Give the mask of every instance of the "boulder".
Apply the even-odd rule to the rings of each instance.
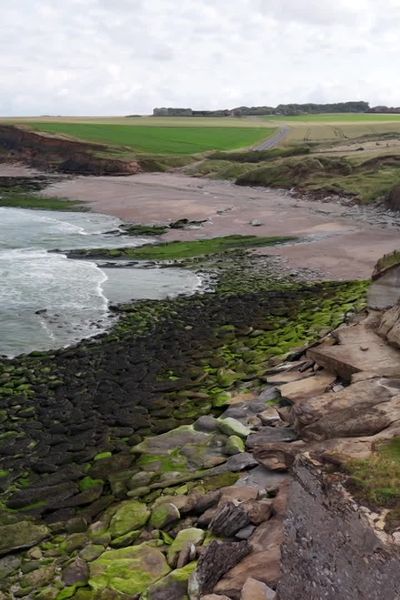
[[[384,313],[381,320],[378,330],[379,335],[380,335],[388,341],[388,343],[396,347],[396,348],[400,348],[400,304],[398,304],[389,310]],[[399,291],[400,289],[400,281],[399,283]]]
[[[244,441],[240,437],[236,435],[231,435],[233,436],[229,436],[224,449],[225,453],[229,455],[234,455],[239,453],[244,452],[245,448]]]
[[[159,549],[144,543],[139,545],[116,550],[107,551],[89,565],[90,576],[89,585],[95,593],[100,593],[106,590],[112,592],[131,597],[144,592],[155,582],[168,574],[170,569],[163,554]]]
[[[130,500],[121,503],[111,520],[110,527],[110,533],[113,538],[119,537],[132,531],[139,529],[145,525],[150,515],[150,511],[146,505],[136,500]]]
[[[297,434],[291,427],[278,427],[264,426],[256,432],[249,435],[246,441],[246,447],[249,449],[254,449],[255,447],[265,443],[282,442],[291,442],[297,439]]]
[[[44,525],[38,525],[31,521],[21,519],[20,521],[13,523],[0,526],[0,554],[6,554],[15,550],[32,547],[42,541],[49,533],[49,529]]]
[[[68,564],[62,571],[62,581],[66,586],[75,585],[79,583],[83,584],[87,583],[89,575],[89,571],[87,563],[83,559],[78,557],[74,559],[72,563]]]

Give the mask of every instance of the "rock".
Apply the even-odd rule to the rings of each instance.
[[[192,562],[184,567],[173,571],[165,577],[158,581],[149,588],[146,594],[146,600],[187,600],[188,596],[187,595],[188,581],[190,576],[196,568],[196,563]]]
[[[287,473],[279,471],[272,471],[259,464],[258,466],[248,471],[237,481],[236,485],[237,487],[248,486],[272,493],[276,491],[288,477]]]
[[[44,525],[38,525],[30,521],[22,520],[18,522],[6,525],[0,526],[0,554],[6,554],[12,551],[24,548],[28,548],[37,544],[43,540],[49,533],[49,529]]]
[[[397,265],[380,275],[377,280],[373,281],[368,290],[368,306],[373,309],[386,309],[398,304],[400,297],[400,266],[398,263]],[[400,252],[396,254],[400,259]]]
[[[139,538],[141,534],[141,530],[133,530],[121,536],[115,538],[111,540],[109,545],[113,548],[121,548],[125,547],[130,546]]]
[[[291,427],[276,427],[264,426],[255,433],[249,435],[246,441],[246,447],[251,450],[255,447],[264,443],[285,442],[291,442],[297,439],[297,434]]]
[[[210,543],[205,551],[199,559],[197,568],[190,578],[188,587],[191,600],[197,600],[203,595],[212,592],[216,584],[224,574],[241,561],[250,551],[250,547],[247,541],[235,542],[223,542],[214,540]]]
[[[209,528],[216,536],[229,537],[233,536],[236,532],[250,524],[250,518],[246,510],[241,505],[237,505],[232,502],[226,502],[219,508],[211,522]]]
[[[252,500],[244,503],[240,506],[247,512],[250,522],[254,525],[258,525],[265,521],[269,519],[272,513],[273,509],[273,500],[260,500],[256,501]]]
[[[268,386],[270,387],[267,387],[259,394],[258,399],[259,400],[265,403],[266,403],[279,397],[279,391],[277,387],[273,386]]]
[[[398,304],[392,308],[384,313],[381,320],[378,330],[378,334],[386,339],[388,343],[396,347],[396,348],[400,348],[400,305]]]
[[[213,506],[217,504],[221,496],[221,490],[216,490],[203,494],[199,493],[198,495],[193,493],[189,496],[189,507],[185,508],[184,512],[193,512],[196,514],[200,514],[204,512]]]
[[[302,432],[302,437],[320,440],[330,438],[353,437],[367,435],[373,435],[383,430],[400,418],[400,380],[381,378],[375,378],[361,381],[353,384],[338,392],[330,392],[307,401],[292,408],[292,418],[297,430]]]
[[[195,430],[205,432],[212,432],[218,430],[218,420],[214,417],[210,415],[205,415],[200,417],[195,421],[193,425]]]
[[[6,578],[10,574],[20,568],[21,562],[21,557],[14,555],[11,555],[0,558],[0,581]]]
[[[224,576],[217,584],[213,590],[217,593],[226,594],[232,598],[239,598],[245,583],[249,577],[256,579],[270,586],[274,586],[278,583],[280,575],[280,550],[279,546],[275,546],[263,551],[250,553],[234,567],[227,572]]]
[[[353,374],[360,371],[374,372],[381,376],[392,377],[400,377],[400,351],[387,345],[367,324],[361,323],[341,330],[340,344],[330,347],[322,345],[309,349],[307,355],[329,371],[337,375],[346,382],[350,381]],[[359,346],[369,346],[369,352],[363,352]]]
[[[300,371],[297,369],[290,369],[292,370],[283,371],[267,376],[267,380],[270,384],[277,385],[282,385],[288,383],[294,382],[300,380],[304,380],[304,379],[313,375],[313,371],[307,372]]]
[[[208,594],[204,596],[201,596],[200,600],[230,600],[227,596],[223,595],[215,594]]]
[[[253,525],[248,525],[248,526],[241,529],[235,534],[235,537],[242,540],[245,540],[249,539],[254,532],[255,530],[255,526]]]
[[[107,590],[131,597],[144,592],[154,583],[169,573],[170,569],[162,552],[158,549],[144,542],[143,544],[116,550],[107,551],[89,565],[90,578],[88,583],[95,593]]]
[[[180,519],[180,513],[177,507],[172,503],[162,503],[153,508],[150,519],[150,524],[153,528],[158,529],[163,529],[167,525],[176,521]]]
[[[26,575],[21,579],[21,584],[25,587],[33,587],[34,589],[38,589],[44,586],[53,581],[55,574],[55,569],[54,565],[47,565],[34,570]]]
[[[66,585],[86,584],[88,580],[89,575],[89,571],[87,563],[83,559],[78,557],[71,563],[64,568],[62,572],[62,582]]]
[[[275,408],[271,407],[270,407],[265,410],[257,415],[260,419],[263,425],[273,425],[281,421],[280,415],[279,414]]]
[[[249,577],[246,581],[244,585],[241,593],[240,600],[275,600],[276,596],[276,592],[264,583],[253,578]]]
[[[229,436],[235,435],[245,439],[250,434],[251,430],[243,425],[240,421],[230,417],[218,420],[219,426],[220,431],[225,434]]]
[[[297,454],[303,450],[306,445],[302,442],[289,444],[281,443],[261,444],[255,447],[253,454],[256,460],[262,465],[268,469],[274,471],[287,471],[292,465]]]
[[[232,502],[236,503],[243,502],[249,500],[253,500],[257,499],[259,492],[258,487],[254,486],[247,485],[239,486],[235,485],[222,488],[221,493],[221,497],[219,502],[219,506],[221,506],[228,502]]]
[[[239,436],[235,435],[231,435],[226,442],[224,450],[226,454],[230,455],[234,455],[245,451],[245,446],[243,441]]]
[[[82,549],[79,555],[82,559],[88,562],[90,562],[94,560],[100,556],[104,551],[105,550],[104,546],[100,545],[91,544]]]
[[[282,385],[280,388],[281,397],[294,404],[302,401],[313,396],[321,394],[327,390],[329,386],[333,384],[336,378],[336,376],[326,372],[318,373],[310,377]]]
[[[173,565],[176,560],[178,560],[178,556],[181,552],[186,550],[192,546],[196,547],[198,545],[202,544],[205,537],[205,531],[201,529],[197,528],[187,528],[189,529],[184,529],[179,532],[169,548],[167,556],[169,565]]]
[[[121,536],[131,531],[139,529],[145,525],[150,515],[150,511],[145,504],[135,500],[131,500],[121,503],[111,520],[110,527],[110,533],[113,538]]]

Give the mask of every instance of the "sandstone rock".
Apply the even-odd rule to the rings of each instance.
[[[280,549],[278,545],[268,550],[257,552],[253,552],[247,556],[236,566],[227,572],[224,576],[217,584],[213,590],[217,593],[226,594],[234,600],[239,600],[241,592],[247,579],[250,577],[262,582],[270,586],[274,586],[278,583],[280,575]]]
[[[240,600],[275,600],[276,596],[276,592],[264,583],[253,578],[249,577],[246,581],[243,587],[241,594]]]
[[[280,392],[283,398],[292,403],[296,403],[301,402],[307,399],[324,392],[334,383],[336,377],[330,373],[322,372],[301,380],[285,384],[280,387]]]
[[[0,554],[6,554],[12,551],[24,548],[28,548],[35,545],[44,539],[49,534],[49,529],[44,525],[38,525],[30,521],[22,520],[18,522],[6,525],[0,526]]]
[[[170,570],[164,556],[160,550],[144,543],[140,545],[121,549],[107,551],[89,565],[90,576],[89,585],[95,592],[99,593],[105,590],[131,597],[144,592],[153,583],[168,574]]]
[[[384,313],[382,317],[378,331],[379,335],[385,338],[389,343],[397,348],[400,348],[400,305],[397,305],[392,308]],[[400,288],[400,282],[399,284],[399,290]]]
[[[240,506],[247,512],[250,522],[254,525],[258,525],[263,522],[268,520],[272,513],[272,509],[273,501],[268,499],[269,500],[254,500],[245,502]]]
[[[261,444],[255,447],[253,454],[257,461],[269,470],[276,471],[287,471],[292,465],[297,454],[303,450],[305,445],[302,441],[290,444],[280,443],[267,443]]]
[[[280,415],[276,409],[272,407],[269,407],[262,412],[257,415],[260,419],[263,425],[273,425],[281,421]]]
[[[276,385],[282,385],[288,383],[294,382],[299,380],[303,380],[313,375],[313,371],[307,372],[301,372],[298,370],[292,369],[294,370],[289,370],[267,376],[267,382]]]
[[[111,520],[110,527],[110,533],[113,538],[121,536],[130,532],[131,531],[140,529],[141,527],[145,525],[150,515],[150,511],[145,504],[135,500],[130,500],[121,503]]]
[[[227,597],[228,596],[216,594],[208,594],[204,596],[201,596],[200,600],[232,600]]]
[[[392,307],[398,303],[400,299],[400,266],[396,266],[389,271],[380,276],[376,281],[373,281],[368,290],[368,306],[373,309],[378,309],[380,310]]]
[[[258,487],[254,486],[229,486],[221,489],[221,497],[219,503],[219,507],[227,502],[243,502],[247,500],[253,500],[257,499],[259,492]]]
[[[382,376],[391,377],[400,376],[400,351],[390,347],[364,322],[341,330],[343,337],[340,344],[332,347],[320,346],[308,350],[307,355],[329,371],[336,374],[345,381],[350,381],[353,374],[360,371],[374,372]],[[370,348],[367,352],[361,350],[361,345]]]

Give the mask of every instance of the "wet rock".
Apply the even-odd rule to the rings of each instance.
[[[218,425],[221,432],[229,436],[236,435],[244,439],[250,434],[251,430],[247,427],[246,427],[239,421],[231,417],[221,418],[218,421]]]
[[[0,526],[0,555],[9,553],[9,552],[23,548],[28,548],[35,545],[44,539],[49,533],[49,529],[44,525],[38,525],[30,521],[22,520],[16,523]]]
[[[218,420],[214,417],[210,415],[205,415],[200,417],[196,420],[194,424],[194,428],[198,431],[207,432],[212,432],[218,430]]]
[[[34,589],[38,589],[44,586],[52,581],[55,575],[55,565],[46,565],[48,566],[43,566],[25,575],[21,580],[21,584],[24,587],[33,587]]]
[[[0,558],[0,581],[5,578],[9,575],[14,572],[20,567],[21,561],[21,557],[16,555],[11,555]]]
[[[79,555],[84,561],[89,562],[93,561],[97,558],[104,552],[105,548],[103,545],[89,544],[91,545],[89,545],[82,549]]]
[[[248,525],[248,526],[241,529],[235,534],[235,537],[241,540],[245,540],[249,539],[254,532],[255,530],[255,526],[253,525]]]

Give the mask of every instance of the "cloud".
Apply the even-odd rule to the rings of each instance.
[[[277,104],[282,102],[329,101],[365,99],[375,103],[400,104],[400,93],[393,84],[393,67],[399,51],[400,8],[397,0],[335,0],[334,4],[328,0],[188,0],[179,4],[173,0],[86,0],[16,0],[3,6],[0,28],[0,115],[66,114],[118,114],[149,113],[154,106],[175,105],[208,108],[230,107],[245,104]]]

